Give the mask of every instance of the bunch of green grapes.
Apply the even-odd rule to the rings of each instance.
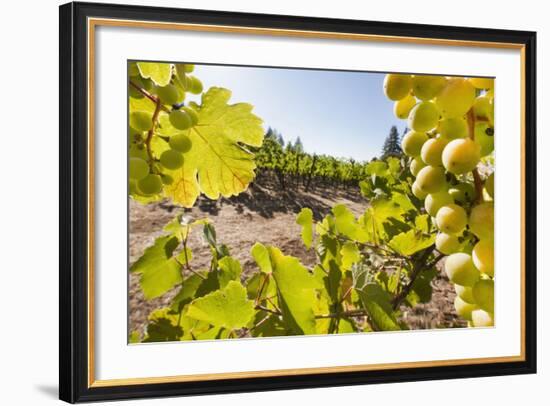
[[[194,69],[194,65],[186,64],[170,64],[171,77],[170,82],[164,86],[155,85],[151,79],[142,77],[139,69],[136,63],[132,63],[129,68],[130,84],[129,89],[131,97],[138,99],[146,97],[158,103],[161,108],[158,114],[167,114],[170,123],[174,131],[168,138],[166,131],[160,136],[156,131],[159,125],[157,116],[151,111],[131,111],[129,119],[131,141],[129,167],[130,193],[145,196],[150,196],[160,193],[164,185],[172,184],[173,179],[168,172],[181,168],[184,163],[184,154],[192,148],[192,140],[184,132],[197,124],[198,120],[197,112],[190,106],[184,106],[186,93],[199,94],[203,92],[203,86],[200,80],[190,74]],[[154,137],[162,137],[170,146],[158,156],[154,155],[151,149],[151,145]]]
[[[411,187],[413,195],[424,202],[424,208],[431,217],[438,231],[435,242],[437,250],[447,256],[444,267],[447,275],[454,285],[456,293],[455,306],[457,314],[467,320],[470,326],[492,326],[494,318],[494,171],[486,166],[484,180],[479,173],[480,162],[483,158],[494,154],[494,79],[419,75],[387,74],[384,83],[384,91],[387,97],[395,102],[394,113],[399,119],[407,119],[407,125],[410,130],[402,139],[402,149],[410,160],[410,172],[415,179]]]

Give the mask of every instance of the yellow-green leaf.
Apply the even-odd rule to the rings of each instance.
[[[307,208],[302,208],[296,219],[296,223],[302,227],[301,232],[302,239],[306,247],[309,248],[311,247],[313,236],[313,213],[311,209],[306,207]]]
[[[405,256],[409,256],[434,244],[435,240],[435,235],[426,233],[412,229],[407,232],[401,233],[395,236],[390,240],[389,245],[391,248],[400,254]]]
[[[193,301],[189,306],[186,315],[191,318],[208,322],[214,326],[230,329],[243,328],[254,315],[254,305],[252,301],[247,299],[247,293],[245,288],[237,281],[230,281],[225,288],[215,291],[207,295]]]
[[[151,299],[160,296],[182,281],[181,273],[179,265],[173,256],[173,253],[179,243],[176,237],[170,235],[157,238],[154,244],[146,249],[143,255],[131,266],[130,271],[141,274],[140,285],[146,299]]]
[[[172,71],[171,72],[172,65],[167,63],[145,62],[138,62],[137,65],[141,75],[144,78],[149,78],[159,86],[165,86],[170,83]]]
[[[266,247],[262,244],[257,242],[254,245],[251,250],[251,254],[254,259],[260,268],[261,272],[268,273],[272,273],[272,268],[269,255],[269,252]]]
[[[314,312],[316,305],[316,298],[315,289],[322,288],[317,279],[301,264],[297,258],[283,255],[281,251],[274,247],[270,247],[269,250],[273,268],[273,276],[276,282],[279,295],[283,319],[290,330],[292,334],[316,334],[316,322]]]
[[[188,207],[192,206],[201,192],[211,199],[217,199],[221,196],[228,197],[239,194],[246,189],[255,176],[254,171],[256,167],[253,154],[245,149],[246,145],[257,147],[262,145],[264,132],[261,119],[252,114],[253,105],[243,103],[228,105],[231,94],[230,90],[214,87],[203,94],[201,107],[198,111],[199,120],[197,125],[183,132],[189,137],[192,143],[191,149],[184,154],[184,163],[182,167],[169,173],[174,179],[173,183],[165,188],[165,195],[170,198],[176,203]]]

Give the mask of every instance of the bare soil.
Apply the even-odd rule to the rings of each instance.
[[[262,182],[262,186],[253,183],[246,192],[228,199],[224,198],[214,201],[201,197],[192,209],[186,209],[184,214],[192,220],[208,217],[215,227],[218,241],[228,246],[232,256],[240,261],[245,275],[256,269],[256,265],[250,255],[250,249],[255,242],[277,246],[286,254],[298,257],[305,266],[315,265],[315,254],[310,250],[306,250],[300,238],[300,228],[295,222],[296,215],[304,206],[313,209],[315,219],[319,219],[326,215],[335,204],[342,203],[346,205],[358,216],[365,210],[367,204],[356,190],[317,189],[306,192],[300,188],[282,192],[279,187],[268,182]],[[129,242],[129,254],[130,264],[136,261],[146,248],[162,233],[162,229],[181,209],[167,202],[162,202],[143,205],[130,201]],[[430,303],[418,305],[414,310],[403,308],[403,318],[410,327],[416,329],[459,327],[465,326],[464,321],[459,318],[454,311],[454,290],[441,271],[433,282],[433,297]],[[143,332],[150,312],[157,308],[167,306],[178,290],[174,289],[161,297],[149,301],[145,300],[139,286],[139,276],[130,273],[129,282],[129,325],[130,331],[138,330]],[[193,253],[192,265],[194,269],[208,268],[210,261],[210,251],[201,231],[198,227],[190,234],[189,245]]]

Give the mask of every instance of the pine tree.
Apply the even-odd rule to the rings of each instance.
[[[400,136],[398,131],[396,127],[392,125],[390,132],[385,141],[383,147],[382,152],[381,159],[385,159],[391,156],[398,157],[402,156],[402,150],[400,146]]]
[[[303,153],[304,151],[303,143],[302,142],[299,136],[298,136],[294,144],[294,149],[296,152]]]

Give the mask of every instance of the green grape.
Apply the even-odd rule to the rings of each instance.
[[[494,131],[492,127],[490,127],[488,123],[484,122],[479,122],[475,124],[475,142],[480,145],[480,155],[483,157],[489,155],[494,149]]]
[[[140,72],[136,62],[131,62],[128,67],[128,70],[129,76],[136,76],[140,75]]]
[[[183,68],[186,74],[187,73],[192,73],[194,71],[195,65],[191,64],[183,64]]]
[[[191,149],[192,143],[190,139],[187,135],[183,134],[179,134],[173,135],[169,140],[169,144],[171,148],[182,153],[188,152]]]
[[[473,286],[472,291],[475,300],[477,305],[482,309],[490,313],[494,313],[494,281],[490,279],[481,279]]]
[[[474,115],[476,119],[487,119],[493,107],[491,103],[489,98],[485,96],[480,96],[475,99],[472,109],[473,108]]]
[[[169,115],[169,120],[172,125],[176,128],[180,130],[185,130],[189,128],[193,125],[191,116],[184,111],[180,110],[172,110]]]
[[[411,110],[416,104],[416,99],[413,95],[408,95],[402,99],[395,102],[394,105],[394,113],[397,118],[401,119],[405,119],[408,117]]]
[[[445,168],[450,172],[456,175],[464,174],[473,170],[479,162],[481,157],[481,146],[469,138],[463,139],[456,139],[449,142],[445,147],[442,154],[442,161]]]
[[[461,317],[466,320],[472,320],[472,312],[478,309],[478,307],[474,304],[469,303],[463,300],[458,296],[456,296],[454,301],[454,305],[457,315]]]
[[[492,327],[494,324],[493,318],[493,314],[487,312],[481,309],[477,309],[477,310],[472,311],[472,323],[474,327]]]
[[[442,190],[446,187],[446,179],[444,170],[440,167],[426,166],[420,170],[416,178],[415,182],[422,191],[426,193],[434,193],[438,192]]]
[[[162,185],[161,176],[154,174],[150,174],[138,181],[137,186],[139,191],[144,195],[151,195],[160,193],[162,189]]]
[[[452,196],[456,203],[464,204],[472,201],[477,198],[477,194],[474,186],[470,183],[464,182],[466,183],[460,183],[449,188],[449,194]]]
[[[140,158],[146,161],[149,159],[145,146],[141,143],[130,143],[129,147],[129,151],[128,153],[129,157]]]
[[[439,111],[444,118],[460,117],[465,115],[472,106],[476,96],[474,86],[468,81],[461,78],[452,78],[447,81],[446,86],[441,91],[435,99],[435,103]]]
[[[424,143],[421,149],[421,154],[422,161],[428,165],[433,166],[442,166],[442,153],[448,141],[440,137],[430,139]]]
[[[412,84],[412,80],[410,75],[397,74],[387,74],[384,81],[384,92],[386,96],[391,100],[396,101],[402,99],[408,95],[411,89]]]
[[[429,100],[437,96],[441,90],[445,87],[447,79],[443,76],[421,75],[415,75],[412,79],[412,91],[416,97],[422,100]]]
[[[420,189],[417,182],[413,182],[411,189],[414,196],[421,200],[425,199],[427,195],[427,193]]]
[[[445,233],[450,234],[459,234],[463,231],[467,224],[468,220],[467,214],[465,210],[460,206],[452,203],[441,207],[438,211],[436,217],[436,223],[439,230]]]
[[[410,170],[412,175],[416,177],[418,173],[422,168],[426,166],[426,165],[422,160],[418,158],[415,158],[411,161],[410,166]]]
[[[454,253],[447,257],[444,265],[445,271],[450,281],[456,284],[463,286],[471,287],[476,284],[480,277],[479,271],[475,267],[470,256],[465,253]]]
[[[437,250],[445,255],[449,255],[456,252],[460,249],[460,241],[456,235],[443,233],[440,232],[436,235],[435,244]]]
[[[167,174],[162,174],[161,176],[161,180],[164,185],[170,185],[172,184],[174,180],[173,177]]]
[[[461,285],[455,284],[454,286],[457,296],[458,296],[464,301],[471,304],[475,304],[476,303],[474,298],[473,295],[472,287],[466,287]]]
[[[138,111],[130,113],[130,126],[135,129],[139,131],[147,131],[151,129],[152,125],[152,114],[148,112],[142,111]]]
[[[201,81],[197,78],[193,76],[189,76],[187,77],[188,83],[188,91],[194,94],[198,94],[202,93],[203,89],[203,85]]]
[[[481,240],[493,240],[494,236],[494,205],[490,202],[486,202],[478,205],[473,208],[470,214],[469,223],[470,230]]]
[[[475,88],[480,89],[493,89],[494,87],[494,79],[490,78],[470,78],[469,81]]]
[[[149,79],[145,79],[140,76],[133,76],[129,78],[133,84],[146,91],[150,92],[153,90],[154,86],[153,82]],[[129,96],[133,98],[140,99],[144,97],[142,93],[131,84],[129,84]]]
[[[437,126],[439,118],[439,113],[434,103],[428,101],[424,101],[415,105],[410,112],[408,118],[408,126],[414,130],[420,132],[430,131]]]
[[[174,85],[170,84],[162,87],[156,87],[156,93],[164,104],[173,105],[180,103],[185,98],[185,93],[181,91]]]
[[[140,194],[140,193],[137,187],[137,181],[133,179],[129,179],[129,194],[132,195],[136,194]]]
[[[474,247],[472,251],[472,258],[475,265],[479,271],[491,277],[494,277],[494,242],[491,240],[480,240]]]
[[[453,204],[454,202],[452,198],[445,189],[443,191],[435,193],[428,194],[425,200],[424,205],[426,211],[430,216],[435,217],[438,211],[441,207],[449,204]]]
[[[464,138],[468,136],[468,130],[467,121],[462,117],[456,117],[454,118],[446,118],[439,121],[438,127],[438,131],[441,136],[449,140],[460,138]]]
[[[179,168],[183,165],[184,161],[183,155],[179,152],[172,149],[170,149],[163,152],[160,157],[160,161],[162,165],[166,168],[171,170],[175,170]]]
[[[402,141],[401,146],[405,154],[412,157],[416,157],[420,155],[421,149],[423,144],[428,140],[428,136],[425,133],[413,131],[409,131],[403,138]]]
[[[143,159],[135,157],[131,157],[129,160],[129,178],[135,180],[140,180],[149,174],[149,166],[147,162]]]
[[[198,114],[193,108],[185,106],[185,107],[181,108],[191,117],[192,122],[192,126],[194,126],[198,123],[199,119]]]
[[[485,188],[487,192],[491,198],[494,198],[494,171],[485,181]]]
[[[138,75],[139,76],[131,76],[129,80],[142,89],[147,90],[145,91],[151,92],[154,88],[155,86],[153,82],[149,79],[142,78],[142,77]]]

